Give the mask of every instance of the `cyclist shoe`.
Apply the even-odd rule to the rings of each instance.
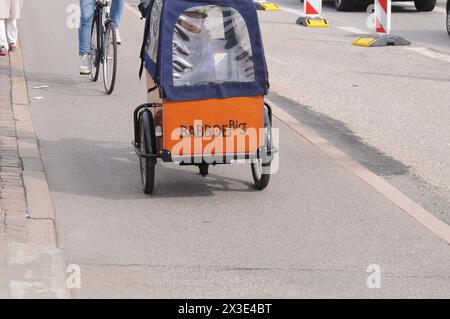
[[[116,42],[119,46],[120,45],[122,41],[121,42],[120,32],[119,34],[119,29],[115,29],[116,35]]]
[[[91,73],[90,56],[88,55],[84,55],[80,56],[80,74],[83,75],[88,75]]]

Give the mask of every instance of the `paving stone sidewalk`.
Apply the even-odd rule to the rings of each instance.
[[[25,78],[20,51],[9,56],[0,57],[0,299],[15,298],[69,298],[70,294],[65,284],[65,277],[64,264],[54,238],[54,218],[35,218],[28,216],[29,206],[41,208],[37,203],[44,202],[41,190],[35,186],[37,180],[46,186],[45,173],[39,171],[25,170],[21,162],[32,159],[40,161],[29,112]],[[31,153],[25,146],[20,147],[20,141],[31,137],[33,139],[36,151]],[[36,153],[36,158],[21,157]],[[27,197],[32,197],[34,202],[27,201]],[[45,209],[40,211],[50,211]]]
[[[9,57],[0,57],[0,298],[10,298],[8,273],[9,247],[10,244],[27,242],[26,216],[26,206],[25,193],[22,176],[22,170],[18,152],[16,132],[14,117],[11,98],[11,82],[9,61]]]
[[[15,123],[11,100],[11,83],[9,61],[9,57],[1,57],[0,60],[0,219],[1,221],[0,238],[16,242],[27,242],[26,219],[26,204],[24,187],[22,175],[22,169],[18,151]]]

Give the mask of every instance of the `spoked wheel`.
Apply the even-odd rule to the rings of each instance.
[[[254,183],[256,189],[261,190],[265,189],[269,183],[270,179],[271,161],[272,139],[271,124],[271,120],[267,109],[265,109],[265,127],[264,132],[265,144],[263,149],[260,153],[258,158],[251,160],[251,167]]]
[[[104,47],[103,62],[103,77],[105,90],[108,95],[112,93],[114,89],[117,69],[117,45],[115,28],[113,23],[108,23],[105,33],[105,38],[103,46]]]
[[[140,142],[139,149],[141,154],[154,154],[154,139],[152,139],[153,133],[152,135],[151,129],[152,127],[150,123],[151,119],[150,120],[151,113],[147,111],[144,111],[141,116],[139,124],[140,139],[139,144]],[[154,181],[155,171],[156,159],[141,156],[140,159],[141,181],[142,179],[143,189],[144,193],[148,194],[152,194],[154,187]]]
[[[98,80],[99,73],[100,67],[100,50],[99,48],[101,47],[100,42],[100,37],[99,22],[97,18],[95,18],[93,22],[91,33],[90,56],[91,78],[94,82]]]

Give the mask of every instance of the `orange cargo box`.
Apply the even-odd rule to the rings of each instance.
[[[163,101],[163,144],[165,149],[171,152],[172,156],[200,155],[251,154],[255,153],[263,145],[264,123],[264,99],[261,95],[256,97],[242,97],[187,101]]]

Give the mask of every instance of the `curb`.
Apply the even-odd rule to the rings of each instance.
[[[424,226],[435,235],[450,245],[450,226],[436,217],[430,212],[393,186],[388,182],[365,167],[346,153],[333,145],[314,130],[304,126],[297,120],[274,103],[266,99],[272,106],[273,115],[303,137],[337,163],[352,173],[357,176],[398,207],[419,223]]]
[[[66,270],[61,252],[57,246],[55,222],[55,213],[51,196],[30,112],[25,74],[23,65],[20,45],[18,45],[17,51],[10,54],[9,66],[11,83],[11,105],[15,127],[16,143],[23,181],[20,186],[24,189],[26,209],[26,216],[19,216],[25,228],[25,241],[18,241],[6,235],[6,242],[0,243],[4,256],[0,256],[0,268],[5,267],[6,276],[0,282],[0,298],[28,299],[57,298],[70,298],[71,294],[66,284]],[[11,193],[4,195],[14,197],[15,193]],[[5,287],[9,293],[5,297]]]

